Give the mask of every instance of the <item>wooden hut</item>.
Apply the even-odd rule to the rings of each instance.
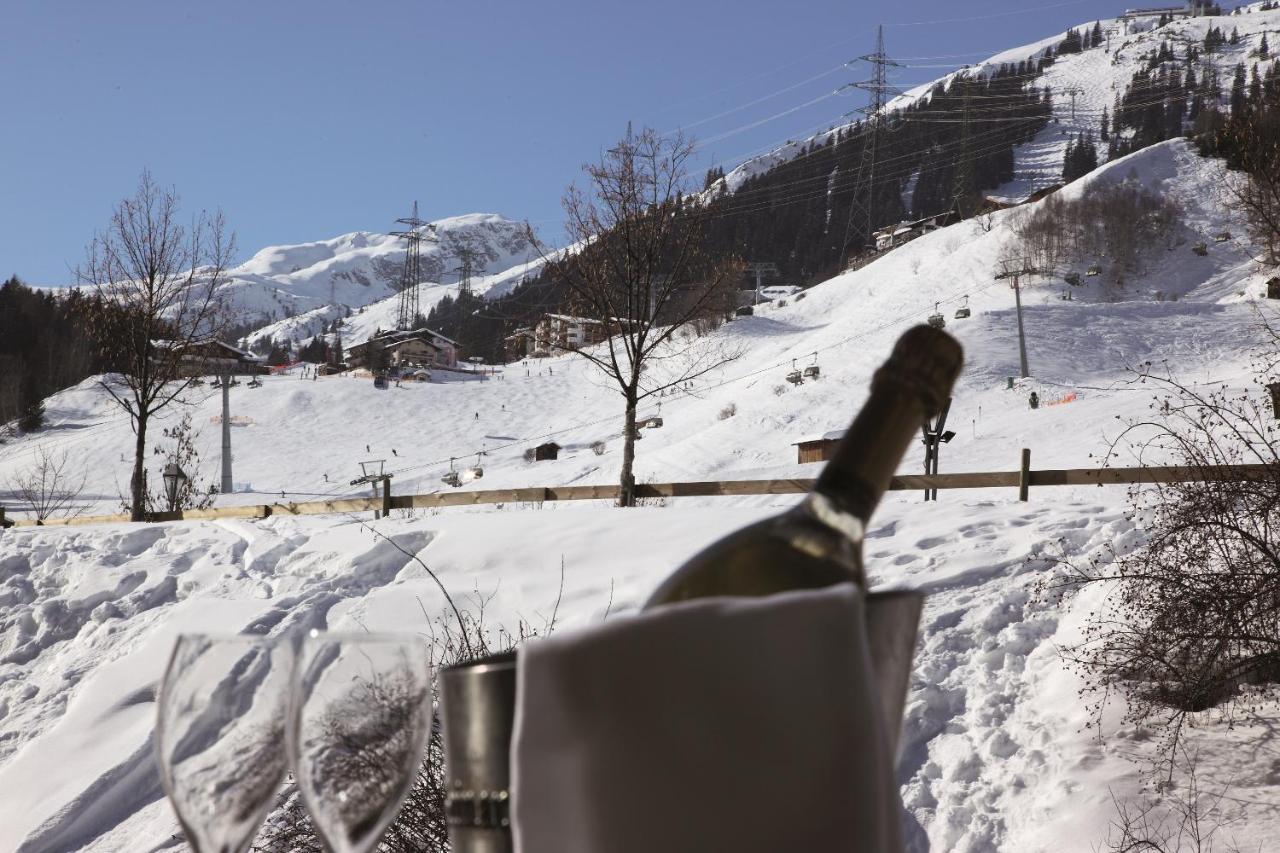
[[[832,456],[836,447],[844,436],[844,430],[828,433],[820,438],[806,440],[794,443],[798,450],[797,463],[803,464],[828,461]]]
[[[557,442],[551,441],[538,446],[534,450],[534,461],[556,460],[561,447]]]

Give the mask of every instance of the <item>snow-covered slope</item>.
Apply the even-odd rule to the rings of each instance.
[[[228,293],[244,322],[261,322],[265,327],[251,336],[250,342],[265,339],[300,341],[320,333],[324,325],[354,309],[384,303],[394,316],[396,295],[401,284],[405,241],[389,234],[358,232],[312,243],[265,248],[228,273]],[[528,238],[526,225],[495,214],[470,214],[431,222],[437,239],[424,242],[422,250],[422,300],[424,313],[449,287],[456,291],[458,250],[465,247],[476,251],[475,291],[512,286],[540,257]]]
[[[1031,142],[1015,147],[1015,178],[1009,184],[989,192],[990,197],[1022,201],[1034,191],[1060,181],[1066,144],[1083,132],[1100,137],[1104,109],[1112,111],[1117,97],[1123,95],[1135,73],[1147,67],[1146,57],[1168,41],[1181,67],[1188,46],[1201,46],[1210,27],[1216,27],[1228,35],[1235,29],[1239,35],[1238,44],[1225,44],[1212,53],[1201,53],[1196,65],[1196,80],[1202,80],[1207,73],[1217,75],[1225,106],[1235,64],[1258,65],[1261,75],[1277,60],[1256,55],[1265,33],[1274,41],[1280,32],[1280,9],[1263,10],[1259,3],[1241,7],[1232,14],[1176,19],[1159,28],[1155,17],[1127,21],[1121,18],[1100,20],[1104,43],[1077,54],[1062,55],[1041,74],[1028,79],[1027,84],[1052,90],[1053,115],[1049,123]],[[1006,51],[915,88],[889,102],[885,109],[893,112],[927,97],[938,84],[949,84],[955,77],[988,74],[1007,64],[1036,60],[1063,41],[1064,32]],[[837,128],[789,143],[739,165],[725,176],[725,186],[735,191],[745,180],[795,156],[812,143],[825,141]],[[1084,21],[1075,29],[1089,31],[1095,21]]]
[[[665,418],[637,447],[640,480],[813,476],[816,466],[796,464],[792,442],[844,427],[865,393],[870,373],[901,330],[941,310],[968,355],[948,424],[958,435],[943,451],[942,471],[1013,469],[1021,447],[1031,447],[1035,467],[1089,467],[1122,416],[1146,412],[1152,392],[1129,381],[1134,364],[1167,361],[1187,380],[1248,389],[1263,274],[1242,242],[1212,243],[1208,257],[1194,256],[1189,243],[1241,225],[1215,199],[1222,168],[1197,157],[1186,142],[1168,142],[1111,164],[1062,192],[1081,193],[1085,183],[1134,179],[1183,203],[1183,244],[1157,248],[1121,291],[1092,280],[1064,302],[1060,280],[1025,280],[1023,294],[1033,378],[1006,389],[1019,360],[1012,293],[993,273],[1015,247],[1012,226],[1030,207],[996,213],[989,230],[972,221],[926,235],[867,265],[719,329],[705,340],[741,356],[680,394],[651,400],[642,414]],[[443,601],[423,570],[348,516],[322,518],[8,531],[0,544],[0,849],[120,851],[168,847],[177,826],[158,788],[150,754],[156,684],[175,633],[185,629],[282,631],[314,626],[419,631]],[[1103,743],[1082,729],[1087,713],[1056,650],[1076,637],[1087,599],[1053,610],[1033,601],[1029,587],[1051,567],[1032,557],[1050,541],[1077,555],[1136,541],[1119,489],[1043,489],[1023,506],[1008,491],[948,492],[924,513],[916,494],[890,497],[867,544],[874,582],[916,585],[930,592],[900,771],[914,851],[1086,851],[1101,847],[1112,812],[1111,793],[1134,795],[1143,734],[1112,724]],[[221,498],[228,503],[351,493],[358,460],[385,457],[397,492],[438,490],[450,464],[485,468],[467,488],[611,482],[620,462],[621,400],[588,364],[568,356],[506,366],[495,377],[375,390],[367,380],[270,377],[262,388],[233,390],[235,479],[254,489]],[[590,504],[461,509],[382,520],[377,528],[426,561],[455,592],[494,593],[487,612],[494,623],[541,622],[559,596],[561,558],[565,569],[560,631],[634,608],[672,566],[720,534],[791,503],[790,498],[686,499],[627,512]],[[90,476],[86,498],[98,510],[112,509],[128,476],[129,425],[98,388],[89,382],[49,400],[50,430],[4,446],[0,484],[29,463],[39,447],[73,454]],[[1218,760],[1246,741],[1254,757],[1280,750],[1276,732],[1260,727],[1227,728],[1206,717],[1191,737],[1207,757],[1199,781],[1210,790],[1230,785],[1230,830],[1247,850],[1268,845],[1280,830],[1280,785],[1266,759]],[[218,400],[206,391],[190,396],[206,482],[216,472]],[[522,452],[551,434],[565,447],[557,461],[527,463]],[[816,360],[823,378],[792,388],[783,374]],[[1031,411],[1026,397],[1034,389],[1046,401],[1074,399]],[[919,471],[921,456],[913,450],[902,470]],[[970,319],[950,319],[967,303]]]

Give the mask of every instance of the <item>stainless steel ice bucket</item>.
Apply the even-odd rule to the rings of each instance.
[[[515,653],[507,653],[444,669],[440,676],[440,684],[447,787],[446,811],[452,848],[456,853],[511,853],[513,846],[510,822],[510,752],[516,704],[516,672]]]

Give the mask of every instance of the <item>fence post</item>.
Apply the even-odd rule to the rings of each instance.
[[[382,517],[385,518],[389,517],[392,506],[391,499],[391,476],[384,476],[382,479],[383,486],[382,493]]]
[[[1023,448],[1021,451],[1021,459],[1019,477],[1019,502],[1027,502],[1029,499],[1030,473],[1030,460],[1031,452],[1029,448]]]

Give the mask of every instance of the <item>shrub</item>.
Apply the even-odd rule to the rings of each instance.
[[[606,451],[606,445],[604,441],[600,440],[596,440],[591,443],[590,448],[595,455],[602,456]]]
[[[1280,504],[1280,432],[1268,401],[1258,395],[1197,388],[1147,376],[1167,391],[1148,417],[1130,422],[1113,445],[1107,461],[1130,451],[1139,465],[1174,464],[1203,473],[1201,482],[1143,484],[1131,488],[1128,517],[1144,539],[1130,551],[1108,546],[1085,567],[1063,562],[1068,573],[1047,585],[1059,591],[1103,583],[1110,596],[1091,616],[1082,641],[1066,653],[1104,697],[1114,690],[1127,698],[1128,720],[1162,728],[1166,761],[1171,761],[1188,715],[1214,707],[1248,710],[1280,698],[1275,687],[1280,678],[1280,527],[1275,522],[1275,507]],[[1233,471],[1235,479],[1214,479],[1223,466],[1257,465],[1248,475]]]
[[[1169,239],[1182,220],[1182,211],[1171,199],[1148,190],[1134,179],[1111,183],[1093,182],[1079,198],[1068,201],[1059,193],[1050,196],[1015,225],[1021,252],[1030,257],[1037,269],[1050,270],[1064,263],[1077,263],[1087,258],[1108,257],[1118,271],[1137,271],[1143,253],[1155,244]]]
[[[524,461],[529,462],[534,462],[536,458],[536,448],[528,448],[523,452],[523,457]]]
[[[736,404],[730,403],[719,411],[718,416],[718,420],[725,420],[735,416],[737,411]]]

